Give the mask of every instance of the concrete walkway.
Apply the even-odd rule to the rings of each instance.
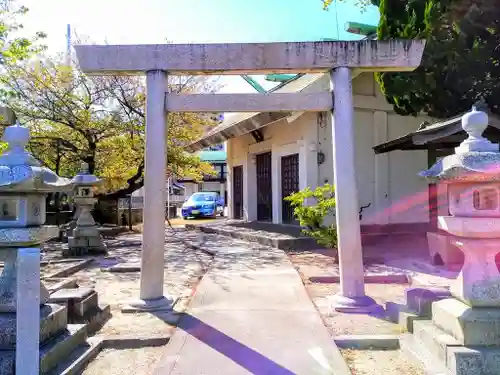
[[[159,375],[235,375],[246,374],[271,375],[298,374],[302,375],[329,374],[347,374],[347,368],[313,304],[309,298],[298,274],[282,251],[236,240],[213,235],[205,237],[205,245],[218,250],[213,264],[198,286],[196,293],[186,315],[181,320],[154,374]]]

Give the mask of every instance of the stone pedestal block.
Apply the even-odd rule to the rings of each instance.
[[[430,258],[433,262],[435,261],[437,254],[442,261],[444,265],[462,264],[464,260],[464,256],[461,250],[451,243],[451,236],[446,234],[433,232],[427,232],[427,239]]]
[[[14,248],[4,249],[3,250],[0,255],[0,259],[4,261],[4,267],[0,279],[0,312],[15,312],[17,308],[18,291],[17,290],[18,276],[17,261],[18,249]],[[41,281],[37,282],[40,286],[40,304],[42,305],[48,301],[49,295],[48,291]],[[25,229],[23,228],[19,230]]]
[[[46,342],[66,329],[67,323],[67,310],[65,306],[54,304],[46,304],[41,307],[40,312],[40,344],[42,345]],[[0,313],[0,351],[14,349],[16,345],[16,313]]]
[[[427,288],[416,287],[412,288],[405,289],[405,304],[409,311],[411,311],[421,316],[426,316],[430,317],[431,311],[432,303],[450,297],[451,295],[449,290],[442,288]]]
[[[78,324],[86,324],[88,334],[91,334],[102,327],[102,326],[111,316],[109,305],[100,305],[98,299],[98,294],[92,288],[68,288],[64,289],[60,289],[51,295],[51,301],[64,304],[68,307],[67,314],[69,323]]]
[[[68,248],[63,253],[63,255],[68,256],[80,256],[90,254],[104,254],[107,252],[106,247],[103,242],[99,231],[96,225],[93,227],[76,227],[73,231],[73,235],[68,238]]]
[[[75,288],[73,289],[61,289],[52,294],[50,298],[50,302],[65,304],[68,308],[68,313],[70,322],[77,322],[78,319],[83,317],[86,312],[98,306],[98,295],[92,288]]]
[[[469,375],[496,375],[500,374],[500,348],[496,347],[474,346],[467,347],[462,345],[459,341],[439,328],[430,321],[414,321],[414,343],[412,348],[403,348],[407,354],[418,357],[416,358],[425,363],[427,368],[430,362],[433,364],[430,369],[432,374]],[[438,370],[442,365],[443,369]]]
[[[70,324],[58,335],[53,337],[40,348],[39,357],[39,366],[41,375],[50,374],[53,369],[60,363],[67,359],[70,354],[80,345],[84,343],[87,337],[85,324]],[[0,375],[17,375],[15,369],[15,350],[0,350]]]
[[[500,346],[500,309],[496,308],[479,308],[471,307],[456,299],[450,298],[433,303],[432,308],[432,321],[436,326],[455,338],[461,345],[470,346]]]
[[[483,240],[467,238],[456,239],[452,242],[463,251],[465,256],[464,263],[459,275],[452,285],[450,289],[454,297],[466,303],[471,306],[480,307],[500,307],[500,277],[495,260],[496,255],[499,251],[498,244],[500,239],[483,239]]]

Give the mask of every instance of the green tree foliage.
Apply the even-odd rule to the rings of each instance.
[[[308,187],[298,192],[292,194],[284,199],[289,201],[294,210],[294,216],[298,219],[301,226],[304,227],[303,233],[315,239],[317,243],[330,249],[336,249],[337,243],[337,232],[334,224],[325,224],[325,218],[333,216],[335,212],[336,203],[334,191],[334,185],[326,184],[313,190]]]
[[[16,36],[23,26],[18,19],[28,11],[27,7],[18,6],[15,1],[9,0],[0,0],[0,65],[9,64],[24,60],[45,48],[37,43],[46,36],[41,32],[37,33],[31,38]]]
[[[452,116],[470,109],[471,105],[479,100],[484,99],[493,113],[500,114],[500,84],[498,86],[500,71],[500,8],[495,0],[361,0],[357,3],[362,7],[372,4],[379,7],[380,17],[378,28],[378,40],[396,39],[423,39],[427,41],[421,66],[413,72],[397,73],[386,72],[375,74],[382,91],[397,113],[404,115],[417,115],[422,112],[434,117],[441,118]],[[328,7],[332,1],[326,0],[322,3]]]
[[[363,10],[368,6],[377,0],[355,0],[355,5],[359,7]],[[335,0],[322,0],[323,4],[323,8],[324,10],[328,10],[331,4],[334,3]],[[349,0],[338,0],[344,2]]]
[[[74,69],[51,59],[28,64],[11,64],[6,67],[7,72],[2,79],[2,98],[16,113],[22,123],[30,126],[32,133],[31,149],[36,158],[63,176],[73,176],[78,170],[81,162],[88,163],[90,171],[105,179],[103,189],[110,198],[118,198],[143,186],[144,159],[145,87],[143,77],[89,77]],[[168,139],[168,173],[182,177],[188,175],[198,179],[213,171],[209,164],[201,162],[199,158],[184,151],[184,146],[199,137],[213,122],[208,114],[174,113],[169,116]],[[204,79],[193,77],[169,85],[170,91],[204,91],[213,86]]]
[[[410,39],[426,39],[427,42],[421,66],[413,72],[405,73],[377,73],[376,77],[385,96],[399,114],[408,115],[418,115],[421,111],[437,118],[449,117],[468,110],[473,103],[483,98],[494,113],[500,114],[499,60],[500,56],[500,8],[490,0],[477,1],[467,0],[414,0],[410,1],[390,0],[380,0],[379,8],[381,15],[378,31],[378,38],[382,40],[395,38]]]

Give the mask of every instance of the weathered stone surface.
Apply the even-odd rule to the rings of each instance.
[[[86,313],[88,311],[98,306],[98,295],[95,291],[85,298],[79,301],[75,301],[74,306],[73,304],[72,312],[76,315],[80,317],[83,317]]]
[[[207,112],[211,113],[224,112],[284,112],[299,111],[318,112],[331,110],[333,106],[332,96],[328,91],[308,93],[303,92],[285,93],[274,93],[263,96],[259,93],[243,94],[205,94],[191,94],[188,96],[182,94],[172,93],[167,93],[165,99],[165,110],[169,112]]]
[[[326,72],[337,67],[364,68],[379,70],[411,71],[420,65],[425,41],[421,40],[393,40],[389,41],[367,41],[263,43],[197,44],[118,45],[85,45],[75,46],[80,67],[87,74],[141,74],[153,70],[165,70],[170,74],[193,75],[206,73],[211,74],[220,74],[230,70],[237,71],[241,74],[265,74],[262,72],[282,73]]]
[[[52,304],[48,304],[41,307],[40,312],[40,343],[43,344],[54,336],[63,331],[67,325],[67,311],[65,306]],[[15,348],[16,344],[16,313],[2,313],[0,316],[0,350],[11,349]]]
[[[445,365],[444,361],[439,359],[426,347],[411,333],[403,333],[400,337],[400,348],[402,352],[407,358],[418,366],[422,366],[425,374],[428,375],[450,375]]]
[[[93,293],[95,293],[93,289],[89,288],[64,288],[66,289],[61,289],[52,294],[50,297],[51,302],[66,302],[69,300],[76,300],[78,301],[86,298]]]
[[[437,253],[445,265],[458,264],[463,264],[464,256],[461,250],[455,246],[450,242],[450,236],[452,235],[447,234],[432,232],[428,232],[427,235],[428,246],[431,259],[435,258]]]
[[[46,374],[58,364],[63,361],[66,357],[70,355],[72,351],[85,341],[87,337],[86,328],[84,324],[72,324],[67,326],[67,330],[43,346],[40,351],[40,374]],[[4,375],[8,374],[0,374]]]
[[[460,345],[460,342],[450,335],[444,332],[437,327],[429,320],[413,321],[413,333],[418,341],[431,352],[435,356],[444,363],[446,360],[447,347],[451,346],[456,346]]]
[[[471,307],[462,302],[455,299],[446,299],[432,304],[432,311],[433,323],[458,340],[461,345],[472,346],[476,345],[481,346],[500,346],[500,309],[494,308],[477,308]]]
[[[452,374],[461,375],[496,375],[500,374],[500,348],[485,348],[449,347],[446,360],[448,369],[450,370]]]
[[[103,271],[118,273],[139,272],[140,272],[141,268],[141,267],[140,263],[130,264],[125,263],[121,263],[110,267],[101,269]]]
[[[414,288],[408,288],[405,292],[406,305],[410,311],[417,313],[417,315],[421,315],[430,316],[432,303],[442,299],[451,297],[451,294],[449,290],[442,288],[427,288],[418,287]]]

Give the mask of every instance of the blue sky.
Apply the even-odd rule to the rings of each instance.
[[[374,6],[362,12],[354,4],[354,0],[339,2],[328,11],[323,11],[321,0],[140,0],[87,0],[83,1],[69,0],[17,0],[31,10],[22,21],[25,26],[25,32],[45,31],[48,35],[47,43],[51,52],[62,52],[65,48],[66,26],[69,22],[78,35],[85,36],[98,43],[105,40],[112,44],[161,43],[167,40],[178,43],[305,41],[318,40],[322,38],[338,38],[342,40],[357,39],[355,35],[345,32],[344,25],[348,20],[372,24],[378,24],[378,11]],[[245,82],[234,76],[232,80],[241,86],[237,91],[248,89]]]

